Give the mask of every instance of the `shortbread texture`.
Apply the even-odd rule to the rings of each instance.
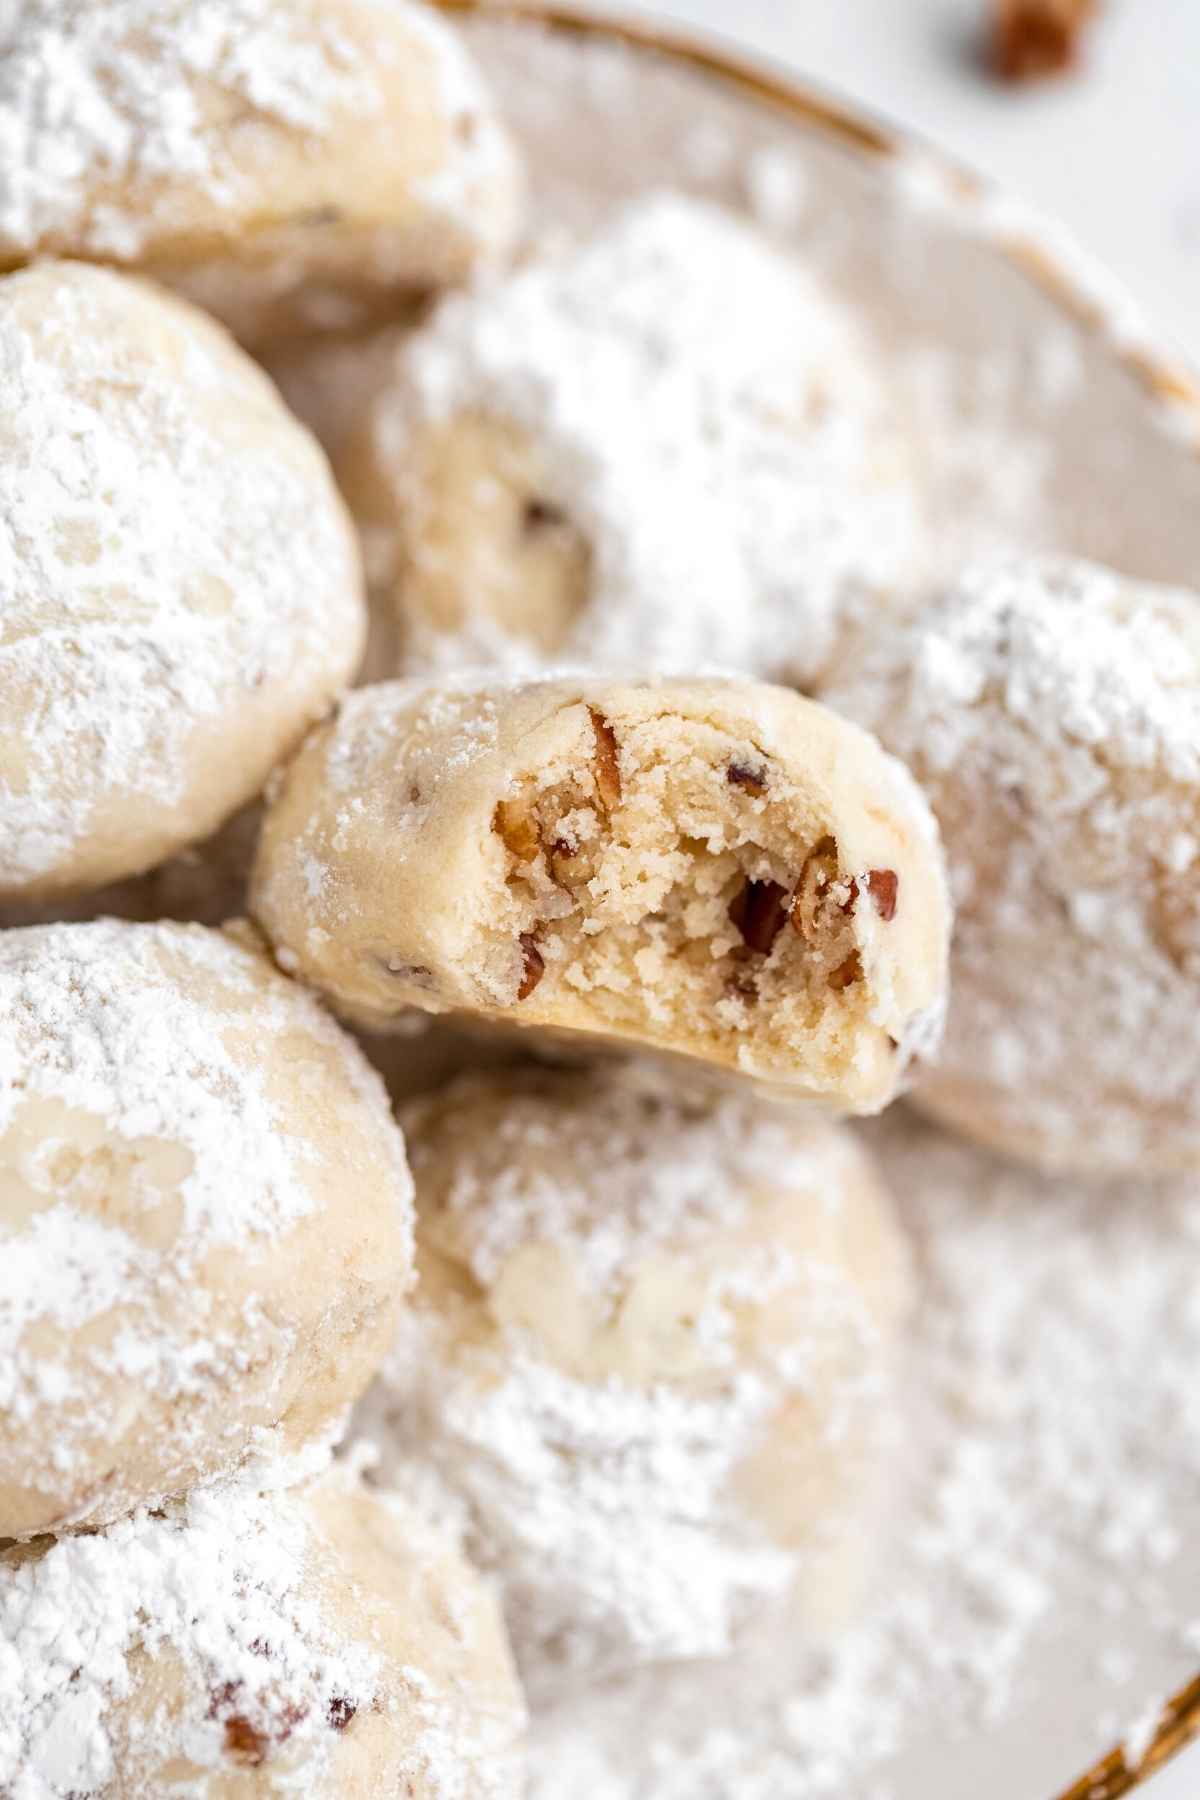
[[[676,669],[718,668],[811,685],[855,628],[899,603],[925,560],[920,463],[874,349],[847,310],[796,260],[747,223],[711,205],[665,193],[633,202],[582,243],[528,260],[503,281],[445,298],[430,321],[400,344],[361,427],[339,446],[335,467],[364,536],[372,591],[397,619],[396,674],[484,661],[528,668],[566,662]]]
[[[263,1492],[233,1484],[121,1520],[97,1534],[37,1542],[0,1553],[0,1788],[15,1800],[159,1800],[171,1793],[197,1800],[264,1800],[301,1793],[312,1800],[519,1800],[523,1709],[493,1597],[444,1539],[400,1501],[366,1493],[351,1471],[333,1470],[305,1489]]]
[[[287,1456],[334,1432],[390,1341],[412,1267],[411,1187],[399,1134],[381,1085],[353,1043],[308,994],[282,976],[260,950],[198,925],[135,925],[111,920],[0,933],[0,1538],[105,1522],[258,1457]]]
[[[0,280],[0,360],[7,396],[0,442],[0,898],[52,898],[140,872],[211,832],[260,790],[269,772],[348,683],[361,655],[366,622],[357,544],[321,450],[283,406],[269,381],[216,324],[189,306],[128,277],[78,264],[50,263]]]
[[[909,775],[858,728],[784,689],[744,681],[619,681],[600,676],[508,683],[483,677],[379,685],[349,696],[336,720],[316,730],[279,781],[262,832],[250,903],[282,962],[365,1022],[386,1022],[413,1007],[448,1010],[676,1053],[769,1082],[841,1110],[875,1111],[892,1098],[911,1058],[935,1043],[944,991],[948,914],[936,825]]]
[[[391,309],[406,292],[458,279],[505,251],[516,229],[521,185],[515,155],[472,63],[452,29],[427,8],[401,0],[84,0],[14,0],[0,25],[0,265],[12,267],[48,254],[101,261],[151,275],[217,314],[245,341],[257,344],[291,330],[348,329]]]
[[[1137,582],[1085,562],[1005,558],[971,567],[910,626],[881,638],[829,699],[877,733],[918,775],[942,824],[957,907],[949,1023],[940,1060],[918,1086],[919,1103],[948,1123],[1051,1169],[1129,1170],[1194,1166],[1200,1147],[1200,688],[1200,594]]]
[[[798,1599],[801,1629],[820,1629],[843,1617],[870,1562],[872,1498],[884,1462],[894,1357],[908,1293],[907,1261],[888,1198],[868,1156],[845,1130],[747,1099],[663,1097],[617,1073],[528,1071],[467,1079],[405,1111],[417,1190],[419,1286],[381,1380],[364,1401],[355,1427],[383,1449],[382,1479],[422,1472],[460,1518],[471,1553],[500,1583],[516,1652],[535,1695],[651,1661],[723,1654],[770,1608]]]

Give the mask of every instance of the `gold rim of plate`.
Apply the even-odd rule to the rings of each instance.
[[[939,166],[949,185],[967,204],[989,191],[977,176],[916,137],[851,108],[836,97],[807,88],[801,80],[770,71],[720,45],[659,27],[539,4],[539,0],[433,0],[443,11],[535,25],[575,36],[621,42],[693,68],[804,120],[811,128],[828,133],[861,155],[889,157],[916,143]],[[1198,1675],[1164,1703],[1154,1734],[1133,1767],[1121,1746],[1116,1747],[1053,1800],[1120,1800],[1157,1772],[1200,1733],[1200,1679]],[[1081,325],[1098,335],[1104,331],[1104,314],[1042,246],[1017,234],[995,244],[997,253],[1014,261]],[[1185,367],[1140,348],[1113,345],[1113,353],[1159,401],[1193,411],[1200,435],[1200,382]]]

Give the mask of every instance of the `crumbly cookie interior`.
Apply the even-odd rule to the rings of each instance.
[[[598,709],[588,708],[592,750],[583,766],[531,774],[495,810],[492,826],[507,850],[506,883],[519,946],[515,1007],[543,1019],[562,1010],[577,1024],[738,1062],[753,1033],[755,1061],[794,1069],[798,1057],[832,1081],[854,1055],[856,1032],[871,1007],[856,927],[856,911],[867,899],[885,917],[895,906],[896,873],[872,870],[864,896],[812,796],[779,763],[716,726],[650,718],[618,733]]]

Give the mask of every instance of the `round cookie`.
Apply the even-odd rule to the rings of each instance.
[[[568,1678],[617,1672],[637,1662],[724,1653],[753,1619],[794,1591],[809,1625],[828,1625],[845,1610],[871,1540],[870,1511],[886,1433],[889,1374],[907,1294],[907,1262],[887,1197],[866,1154],[848,1133],[759,1103],[664,1096],[597,1072],[523,1072],[466,1081],[406,1111],[418,1205],[418,1288],[381,1379],[362,1402],[354,1428],[382,1448],[380,1478],[424,1476],[461,1513],[471,1554],[499,1580],[521,1668],[540,1693]]]
[[[355,537],[319,448],[282,405],[268,379],[204,315],[132,279],[79,264],[47,264],[0,280],[0,358],[7,380],[0,453],[0,900],[54,898],[137,873],[209,834],[262,788],[268,774],[351,678],[362,650],[365,618]]]
[[[949,1018],[942,1054],[915,1096],[929,1112],[989,1144],[1029,1157],[1048,1169],[1115,1170],[1193,1166],[1200,1151],[1200,884],[1200,595],[1143,584],[1081,561],[1002,559],[972,566],[910,625],[880,638],[828,697],[908,761],[934,806],[943,829],[957,909]]]
[[[98,1534],[43,1540],[0,1553],[0,1791],[36,1800],[153,1800],[184,1791],[193,1800],[261,1800],[302,1793],[310,1800],[518,1800],[524,1711],[496,1606],[477,1576],[421,1517],[394,1498],[366,1494],[352,1474],[334,1470],[306,1489],[266,1493],[234,1484],[119,1521]]]
[[[428,8],[401,0],[207,0],[199,11],[186,0],[15,0],[0,26],[0,151],[6,175],[0,218],[0,267],[56,254],[115,264],[158,278],[218,315],[246,342],[268,341],[286,330],[349,329],[394,309],[397,294],[459,279],[507,249],[515,230],[521,189],[513,149],[456,34]]]
[[[300,973],[363,1023],[384,1022],[415,1006],[654,1047],[779,1084],[792,1095],[850,1111],[878,1111],[893,1095],[911,1057],[936,1042],[944,987],[948,910],[935,824],[910,777],[858,728],[788,691],[743,681],[621,681],[598,676],[512,683],[467,675],[458,680],[385,684],[349,695],[336,720],[316,729],[278,783],[263,825],[250,900],[284,967]]]
[[[100,921],[0,933],[0,1538],[103,1522],[234,1467],[252,1455],[288,1455],[335,1430],[388,1344],[411,1272],[411,1191],[402,1142],[380,1083],[348,1036],[255,947],[204,927]]]
[[[892,397],[854,320],[801,266],[744,223],[712,206],[667,193],[633,203],[584,245],[526,265],[499,284],[444,299],[431,321],[398,346],[390,379],[334,464],[364,536],[371,586],[395,608],[401,632],[397,673],[483,661],[531,666],[561,661],[674,669],[719,667],[807,686],[817,679],[853,622],[893,602],[923,560],[916,475]]]

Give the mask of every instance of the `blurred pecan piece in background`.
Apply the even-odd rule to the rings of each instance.
[[[1096,0],[990,0],[991,21],[988,49],[990,66],[1002,79],[1018,82],[1059,74],[1073,67],[1085,27],[1097,12]]]

